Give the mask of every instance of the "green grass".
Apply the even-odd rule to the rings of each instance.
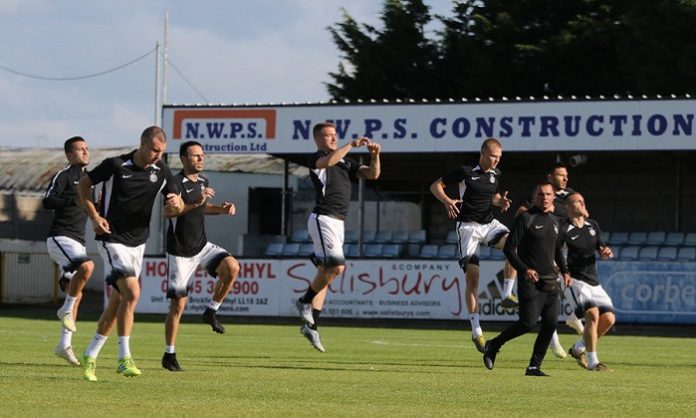
[[[327,353],[317,353],[299,333],[298,325],[237,325],[226,317],[227,334],[215,335],[206,324],[182,323],[177,348],[179,361],[186,372],[171,373],[160,367],[163,345],[163,323],[138,320],[130,343],[135,361],[143,373],[140,377],[126,378],[116,374],[116,335],[112,335],[98,359],[97,382],[82,381],[80,368],[72,368],[52,354],[59,332],[58,320],[5,317],[0,320],[0,416],[410,416],[660,416],[696,415],[696,338],[609,336],[602,340],[600,358],[615,371],[608,373],[594,373],[580,369],[572,358],[556,359],[549,352],[543,368],[552,377],[536,378],[523,376],[535,334],[520,337],[503,348],[493,371],[486,371],[466,332],[459,330],[390,329],[325,326],[320,330]],[[78,321],[78,332],[74,337],[76,352],[82,352],[91,338],[95,321]],[[564,334],[560,337],[566,347],[574,341],[574,335]]]

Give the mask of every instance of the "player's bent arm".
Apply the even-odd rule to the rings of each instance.
[[[359,174],[364,178],[370,180],[376,180],[381,173],[381,166],[380,162],[379,155],[375,155],[377,156],[373,156],[371,162],[369,166],[361,166],[359,169]]]
[[[348,153],[351,149],[355,147],[359,147],[365,145],[370,141],[364,137],[363,138],[359,138],[333,151],[329,154],[325,156],[318,159],[315,166],[319,169],[327,168],[335,165],[341,161]]]
[[[79,182],[77,187],[79,196],[82,203],[90,219],[93,221],[98,218],[99,218],[99,214],[91,192],[93,184],[89,176],[84,176]]]

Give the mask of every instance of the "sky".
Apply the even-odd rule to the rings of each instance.
[[[82,135],[93,148],[121,147],[136,143],[142,130],[155,122],[155,43],[163,43],[165,11],[169,13],[168,59],[185,77],[168,68],[167,103],[245,103],[318,102],[330,99],[325,84],[331,81],[329,73],[337,70],[341,58],[327,28],[341,21],[344,11],[361,23],[382,27],[380,17],[384,0],[146,0],[0,0],[0,66],[25,74],[51,78],[71,78],[97,74],[151,54],[131,65],[98,77],[56,81],[31,78],[0,69],[0,147],[29,147],[60,148],[66,138]],[[425,0],[434,14],[449,15],[453,6],[451,0]]]

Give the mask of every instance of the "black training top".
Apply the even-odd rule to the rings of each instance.
[[[501,172],[497,169],[490,169],[485,172],[477,165],[476,167],[462,166],[442,177],[442,181],[447,185],[458,183],[460,198],[462,202],[457,220],[461,222],[476,222],[482,224],[490,223],[493,219],[492,210],[492,198],[497,192]]]
[[[567,266],[561,250],[562,244],[562,234],[557,218],[551,213],[542,212],[539,208],[533,207],[528,211],[522,213],[516,217],[513,226],[505,244],[504,251],[506,257],[517,271],[522,274],[529,269],[535,269],[544,280],[555,280],[557,276],[554,265],[554,259],[563,274],[568,272]]]
[[[86,175],[85,169],[74,165],[70,165],[55,174],[43,199],[43,208],[54,210],[54,216],[48,236],[65,236],[73,239],[83,244],[85,243],[85,226],[88,215],[82,206],[77,203],[79,196],[77,185],[80,179]]]
[[[601,231],[596,221],[587,218],[582,227],[578,227],[572,223],[568,223],[563,226],[563,239],[568,249],[567,254],[568,267],[573,278],[587,283],[593,286],[599,285],[596,267],[596,252],[601,247],[606,246],[601,236]]]
[[[174,218],[169,218],[169,225],[167,233],[167,253],[178,256],[187,257],[191,257],[197,254],[204,248],[207,243],[207,238],[205,232],[205,211],[206,203],[201,206],[196,207],[182,215]],[[203,190],[209,185],[208,179],[199,173],[197,181],[194,181],[186,177],[183,171],[174,176],[174,180],[181,190],[183,200],[185,204],[192,204],[197,202],[201,198]]]
[[[106,159],[91,171],[87,173],[93,184],[103,183],[101,203],[99,209],[100,215],[109,222],[111,234],[96,235],[97,240],[120,243],[129,246],[138,246],[145,243],[149,235],[149,225],[153,206],[157,193],[161,191],[163,195],[170,193],[180,193],[172,179],[171,171],[163,161],[159,161],[154,165],[143,168],[138,167],[133,161],[135,150],[129,153]]]
[[[310,170],[310,177],[315,188],[316,194],[316,204],[313,210],[314,213],[333,216],[343,219],[347,216],[351,194],[352,186],[351,180],[356,178],[360,166],[358,162],[348,157],[344,157],[340,162],[328,168],[320,169],[316,167],[317,160],[331,153],[328,151],[319,150],[310,157],[308,166]]]

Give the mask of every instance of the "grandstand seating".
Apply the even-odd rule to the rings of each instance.
[[[489,259],[492,260],[504,260],[505,258],[503,251],[495,248],[490,247],[490,254]]]
[[[458,234],[456,230],[452,230],[448,232],[446,239],[446,244],[458,244],[459,240],[458,238]]]
[[[293,231],[291,235],[289,240],[290,242],[299,243],[304,243],[311,242],[311,238],[307,229],[301,229]]]
[[[694,233],[686,233],[683,245],[692,247],[696,247],[696,232]]]
[[[386,244],[388,245],[384,245],[382,252],[382,257],[387,258],[397,258],[401,256],[402,249],[402,245],[398,244]]]
[[[299,249],[298,256],[305,257],[307,257],[314,253],[314,247],[312,243],[301,243]]]
[[[265,251],[265,256],[270,257],[278,257],[282,255],[284,244],[280,243],[269,243]]]
[[[383,248],[383,244],[370,243],[365,245],[365,249],[363,253],[363,256],[367,258],[380,258],[382,255]]]
[[[491,247],[481,245],[479,249],[480,250],[479,257],[482,260],[487,260],[491,258]]]
[[[391,242],[395,244],[403,244],[408,242],[409,240],[409,232],[407,231],[395,231],[392,235],[392,237]]]
[[[426,244],[421,247],[420,254],[420,258],[432,259],[437,257],[439,246],[437,245]]]
[[[630,232],[627,244],[633,246],[642,246],[646,244],[647,240],[647,235],[649,235],[645,232]]]
[[[610,236],[610,241],[608,241],[608,244],[612,246],[625,245],[628,243],[629,236],[629,232],[613,232]]]
[[[357,243],[358,241],[359,232],[354,230],[346,230],[344,234],[344,242],[354,244],[352,243]]]
[[[683,232],[671,232],[667,234],[664,244],[666,245],[673,246],[680,246],[684,243],[685,235]]]
[[[696,247],[682,247],[678,249],[677,257],[677,261],[696,261]]]
[[[416,230],[418,231],[413,231],[409,232],[409,238],[408,242],[410,243],[421,244],[425,244],[426,240],[426,231],[424,230]]]
[[[457,252],[457,246],[453,244],[446,244],[439,247],[438,252],[436,258],[441,259],[458,259]]]
[[[638,256],[640,248],[639,246],[626,246],[621,249],[620,253],[619,258],[622,261],[634,261],[638,259]]]
[[[392,238],[392,231],[377,231],[374,238],[371,242],[381,244],[383,244],[391,242]]]
[[[358,256],[358,245],[356,244],[344,244],[344,256],[345,256],[349,258],[357,258]]]
[[[672,261],[676,260],[677,257],[678,247],[670,246],[666,246],[668,247],[660,247],[658,253],[658,259],[662,261]]]
[[[646,244],[652,246],[660,246],[664,244],[666,240],[666,236],[667,234],[663,231],[652,231],[647,234],[647,237]]]
[[[299,243],[288,243],[283,246],[282,252],[282,256],[285,257],[296,257],[299,255],[300,245]]]
[[[657,260],[658,256],[659,247],[655,246],[648,246],[640,249],[638,256],[638,259],[642,261],[652,261]]]

